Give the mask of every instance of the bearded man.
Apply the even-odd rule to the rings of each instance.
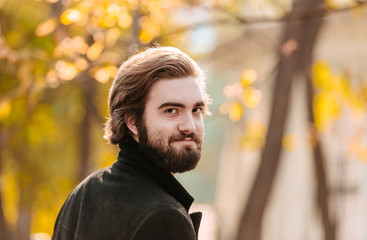
[[[118,239],[127,240],[157,239],[162,240],[193,240],[197,238],[201,217],[201,212],[189,214],[189,208],[194,200],[179,182],[175,179],[174,174],[194,169],[200,159],[204,128],[203,119],[208,112],[207,108],[210,100],[205,90],[205,83],[203,73],[197,64],[183,52],[173,47],[158,47],[148,49],[133,56],[122,64],[110,90],[109,99],[110,116],[105,128],[105,137],[109,143],[119,145],[120,151],[116,161],[110,166],[93,173],[78,185],[67,198],[57,218],[52,240],[67,240],[71,239],[86,240]]]

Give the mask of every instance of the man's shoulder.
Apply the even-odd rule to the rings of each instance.
[[[124,208],[132,205],[136,206],[131,209],[137,209],[140,211],[144,209],[149,212],[159,208],[163,208],[170,207],[179,209],[183,206],[171,195],[154,179],[150,177],[142,175],[133,171],[122,171],[118,170],[112,165],[96,171],[91,174],[76,186],[70,194],[67,201],[78,205],[83,202],[84,206],[92,205],[96,208],[109,204],[108,208],[115,207],[114,211],[119,209],[120,206]]]
[[[92,240],[91,233],[97,236],[101,235],[97,239],[113,238],[113,234],[124,236],[128,239],[134,233],[141,223],[147,221],[146,223],[162,217],[166,219],[171,216],[180,216],[185,222],[189,220],[187,212],[184,207],[157,182],[152,178],[146,177],[128,169],[121,171],[111,166],[94,172],[81,182],[71,193],[65,203],[60,213],[59,226],[58,230],[64,228],[79,236],[87,237]]]
[[[94,187],[92,188],[98,187],[106,183],[105,181],[106,177],[106,176],[111,175],[112,171],[112,166],[108,166],[108,167],[103,168],[95,171],[93,172],[85,178],[74,188],[73,192],[77,192],[81,189],[85,188],[89,188]]]
[[[183,211],[180,211],[180,209],[172,207],[161,207],[163,208],[158,208],[148,214],[142,219],[134,232],[132,239],[168,239],[185,240],[192,239],[196,239],[195,230],[193,226],[190,218],[188,214]]]

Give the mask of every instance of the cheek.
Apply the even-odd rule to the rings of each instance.
[[[172,135],[178,132],[174,130],[177,129],[173,123],[174,122],[161,121],[152,126],[152,131],[156,136],[160,136],[160,138],[167,139]]]
[[[204,132],[204,125],[203,121],[199,121],[196,126],[197,134],[202,136]]]

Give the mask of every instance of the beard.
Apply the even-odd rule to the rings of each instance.
[[[201,157],[201,149],[202,141],[197,135],[193,133],[189,134],[180,133],[170,136],[168,140],[168,144],[165,144],[165,141],[159,136],[155,136],[154,133],[148,133],[148,131],[144,120],[141,120],[139,124],[138,124],[139,142],[140,147],[145,155],[157,165],[162,168],[170,172],[175,173],[180,173],[188,171],[194,169],[199,161]],[[187,145],[182,147],[182,149],[178,149],[170,144],[176,141],[181,141],[189,137],[196,143],[197,147],[195,148],[191,146]]]

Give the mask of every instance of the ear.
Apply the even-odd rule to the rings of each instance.
[[[131,132],[132,133],[132,137],[138,142],[138,130],[136,122],[136,116],[134,114],[130,113],[126,113],[125,116],[125,121],[128,128]]]

